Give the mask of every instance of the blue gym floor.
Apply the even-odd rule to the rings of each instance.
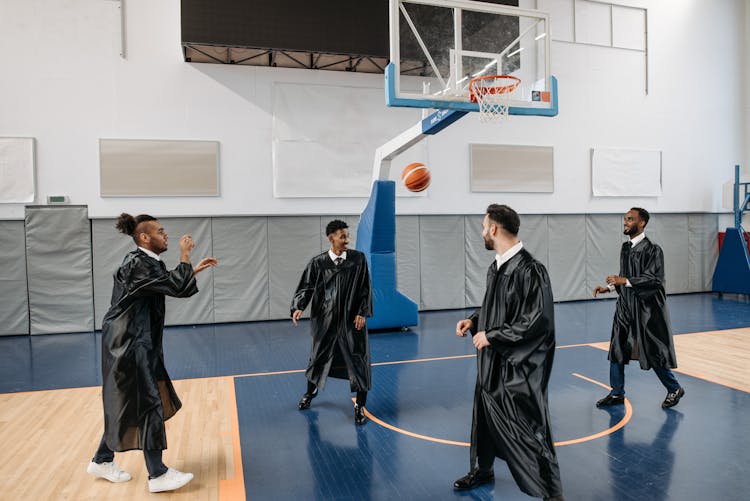
[[[495,461],[496,482],[469,492],[454,492],[450,484],[468,471],[468,443],[476,366],[470,339],[455,336],[455,325],[468,311],[422,312],[419,326],[407,332],[371,333],[373,387],[366,406],[371,418],[364,426],[355,426],[348,382],[332,379],[306,412],[297,410],[297,402],[306,385],[303,373],[309,352],[309,322],[295,329],[289,321],[175,327],[167,329],[165,337],[166,364],[173,379],[234,375],[245,481],[248,499],[449,499],[458,498],[518,500],[532,499],[519,492],[502,461]],[[549,391],[554,439],[559,443],[589,437],[626,421],[624,427],[600,437],[556,448],[567,501],[607,500],[748,500],[745,477],[750,458],[750,394],[681,374],[677,375],[687,394],[677,407],[665,411],[659,406],[666,393],[653,373],[631,365],[626,371],[626,387],[633,414],[626,417],[626,408],[596,409],[593,404],[608,391],[597,383],[608,384],[608,362],[604,351],[580,344],[609,340],[614,300],[560,303],[556,305],[557,351]],[[100,385],[100,333],[80,334],[0,338],[0,393]],[[747,296],[693,294],[668,297],[674,334],[750,327],[750,300]]]

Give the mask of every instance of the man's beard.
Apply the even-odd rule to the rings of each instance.
[[[486,250],[493,250],[494,248],[494,246],[492,240],[488,239],[487,237],[483,237]]]

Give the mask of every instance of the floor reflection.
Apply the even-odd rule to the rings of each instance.
[[[672,409],[664,410],[664,420],[651,442],[643,442],[628,440],[626,436],[630,431],[627,426],[609,436],[607,448],[610,458],[609,462],[612,490],[612,499],[619,501],[643,500],[662,501],[670,498],[669,493],[675,458],[675,454],[672,448],[672,442],[683,416],[679,411]],[[622,417],[619,410],[610,410],[610,425],[614,426]]]

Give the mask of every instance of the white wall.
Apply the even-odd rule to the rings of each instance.
[[[88,205],[91,217],[110,217],[125,211],[163,216],[360,213],[365,199],[275,199],[272,194],[272,92],[274,82],[307,82],[337,86],[382,87],[382,75],[184,63],[180,46],[180,7],[177,1],[127,0],[127,60],[120,59],[117,3],[109,0],[1,0],[0,5],[0,48],[4,56],[0,77],[0,136],[29,136],[37,138],[37,201],[54,194],[68,194],[72,203]],[[481,125],[475,116],[466,117],[427,142],[427,159],[434,177],[427,197],[398,199],[399,214],[481,213],[489,202],[503,201],[523,213],[619,213],[631,205],[642,205],[655,212],[721,212],[721,184],[731,178],[734,163],[748,164],[750,149],[747,63],[749,15],[744,0],[664,0],[647,3],[649,26],[649,94],[644,94],[645,66],[642,53],[558,42],[552,43],[552,67],[560,86],[560,114],[557,118],[515,117],[500,127]],[[116,138],[220,140],[221,144],[220,198],[101,198],[98,193],[98,138]],[[550,145],[555,147],[555,192],[551,194],[470,194],[469,189],[469,142]],[[663,196],[643,199],[597,198],[591,197],[589,150],[594,146],[663,150]],[[0,219],[23,218],[23,205],[0,205]]]

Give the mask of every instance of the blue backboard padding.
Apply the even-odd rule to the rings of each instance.
[[[395,66],[392,62],[386,66],[385,73],[385,98],[387,106],[402,107],[429,108],[455,110],[469,112],[479,112],[478,104],[470,102],[451,101],[432,99],[427,99],[401,98],[396,96],[395,81],[396,81]],[[517,107],[510,107],[508,111],[509,115],[536,116],[555,117],[558,113],[558,87],[556,77],[550,76],[551,107],[547,108]]]
[[[740,228],[729,227],[726,231],[721,250],[713,277],[713,292],[727,292],[745,294],[750,294],[750,257],[748,253],[747,244]]]
[[[442,109],[436,111],[422,120],[422,130],[423,134],[433,135],[438,133],[464,116],[468,113],[467,111],[451,110],[446,110]]]
[[[356,248],[365,254],[368,262],[372,282],[374,315],[366,321],[369,329],[387,329],[418,325],[418,305],[397,290],[395,244],[395,181],[374,181],[370,199],[362,214],[357,230]]]

